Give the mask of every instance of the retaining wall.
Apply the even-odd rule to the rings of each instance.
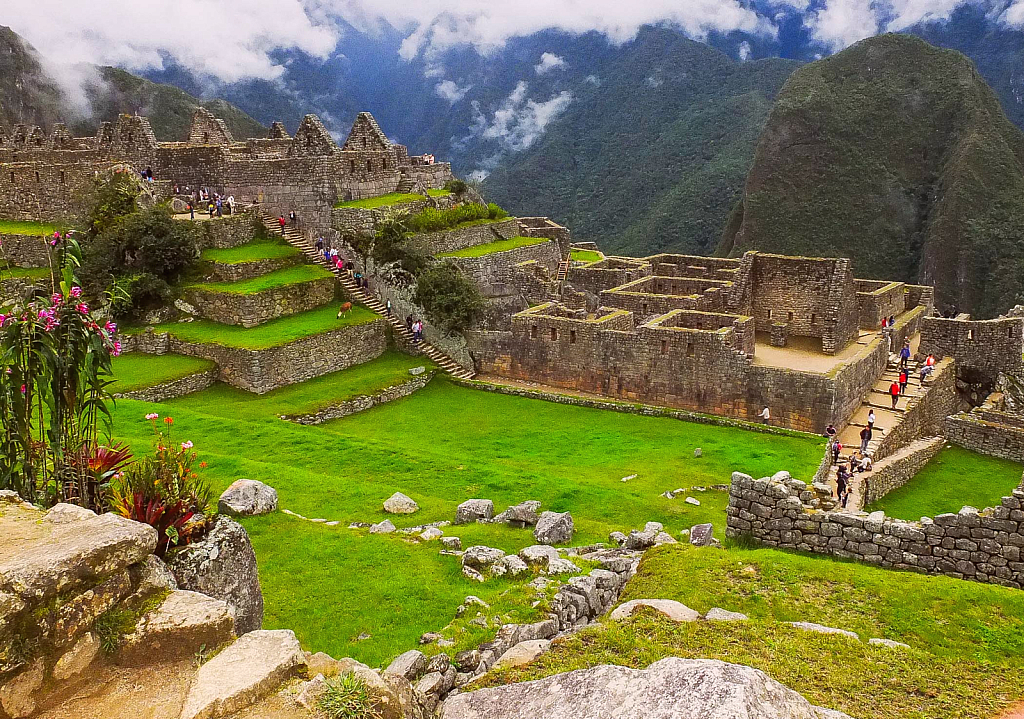
[[[256,293],[248,294],[214,291],[197,288],[184,288],[183,299],[196,308],[200,316],[216,322],[250,328],[274,319],[312,310],[327,304],[333,299],[335,290],[335,278],[331,276],[275,288]]]
[[[946,417],[956,410],[958,402],[955,388],[956,378],[956,370],[952,359],[945,359],[937,364],[930,380],[926,382],[926,391],[922,395],[910,399],[905,412],[896,425],[884,434],[877,444],[873,458],[876,462],[896,452],[901,448],[922,437],[931,437],[943,434]]]
[[[49,267],[48,251],[49,249],[48,238],[40,236],[9,234],[0,233],[0,260],[4,260],[15,266],[27,268]]]
[[[414,234],[408,241],[409,247],[429,255],[455,251],[504,239],[509,239],[519,235],[519,223],[514,217],[505,220],[461,227],[439,232]]]
[[[217,380],[218,372],[215,368],[207,371],[198,373],[143,389],[114,394],[113,397],[153,402],[158,402],[183,396],[206,389]]]
[[[855,475],[855,492],[859,484],[858,498],[855,506],[848,504],[847,509],[857,510],[878,500],[909,482],[945,445],[945,439],[941,437],[930,437],[913,442],[898,453],[873,465],[872,472]]]
[[[434,371],[428,371],[412,379],[395,386],[389,387],[375,394],[359,396],[354,398],[322,409],[314,413],[299,415],[282,415],[282,419],[305,425],[317,425],[329,421],[349,416],[376,406],[409,396],[425,386],[434,376]]]
[[[256,260],[232,264],[216,262],[206,262],[207,272],[206,277],[208,281],[217,282],[236,282],[254,278],[297,264],[301,261],[301,256],[295,256]]]
[[[977,408],[969,413],[962,412],[945,418],[945,434],[949,441],[970,450],[983,454],[1024,463],[1024,418],[1002,412],[988,411]]]
[[[957,514],[948,513],[912,522],[884,517],[881,512],[852,514],[835,511],[819,511],[806,503],[814,500],[816,492],[803,482],[791,478],[788,471],[757,480],[736,471],[732,476],[727,514],[727,537],[747,536],[766,546],[820,553],[886,567],[929,574],[937,574],[1018,588],[1024,583],[1024,563],[1021,556],[1024,538],[1024,491],[1016,490],[993,509],[978,510],[966,506]]]

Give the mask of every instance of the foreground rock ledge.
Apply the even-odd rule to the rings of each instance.
[[[632,719],[850,719],[846,714],[813,706],[798,693],[773,680],[761,671],[749,667],[712,660],[683,659],[671,657],[658,661],[645,670],[606,665],[549,677],[541,680],[481,690],[455,696],[445,702],[440,714],[441,719]]]

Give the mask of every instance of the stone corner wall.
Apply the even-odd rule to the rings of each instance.
[[[956,393],[956,369],[952,359],[944,359],[938,363],[924,393],[910,400],[900,422],[893,428],[885,433],[878,443],[873,459],[877,462],[922,437],[931,437],[943,434],[947,415],[955,411],[958,401]]]
[[[519,235],[519,223],[515,217],[499,221],[461,227],[438,232],[416,234],[409,239],[409,246],[430,255],[455,251],[504,239],[509,239]]]
[[[208,290],[196,287],[185,289],[183,293],[185,301],[194,306],[200,316],[216,322],[248,328],[254,327],[279,317],[283,317],[315,309],[333,300],[335,289],[335,278],[330,276],[290,285],[286,285],[251,294],[243,294]]]
[[[833,506],[830,489],[819,485],[811,487],[784,472],[757,480],[736,471],[732,476],[727,514],[727,537],[748,536],[765,546],[825,554],[888,568],[967,579],[1020,589],[1024,581],[1024,564],[1021,560],[1021,549],[1024,545],[1024,491],[1014,490],[1011,496],[1003,497],[999,506],[980,511],[971,507],[914,523],[886,517],[880,512],[852,514],[823,508]]]
[[[853,484],[855,498],[851,497],[848,509],[858,510],[877,501],[891,492],[903,486],[913,479],[936,454],[945,446],[946,440],[942,437],[931,437],[918,440],[897,453],[873,465],[872,472],[856,475]]]
[[[946,417],[944,432],[948,440],[966,449],[990,456],[998,457],[1024,463],[1024,417],[1007,413],[983,409],[984,405],[969,412],[962,412]]]
[[[143,389],[115,394],[114,397],[151,402],[158,402],[183,396],[209,388],[217,379],[218,372],[215,368]]]

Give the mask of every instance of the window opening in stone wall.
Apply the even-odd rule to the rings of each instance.
[[[646,315],[648,311],[648,306],[646,303],[642,303],[641,307],[642,311],[642,314]]]
[[[689,357],[693,357],[695,353],[694,343],[687,343],[686,356]]]
[[[1014,336],[1014,328],[1011,326],[1008,331],[1008,337],[1012,339]]]
[[[770,321],[772,318],[772,310],[770,309],[769,308],[767,316]]]
[[[790,310],[787,315],[787,320],[788,322],[792,322],[794,318],[794,313]]]
[[[133,134],[130,130],[127,134],[126,141],[128,143],[132,143],[133,141]]]
[[[63,171],[60,171],[60,181],[61,185],[66,184],[66,178],[65,171],[61,170]]]
[[[661,354],[664,355],[668,354],[668,344],[667,340],[661,340]]]
[[[40,174],[37,170],[35,173],[35,179],[37,183],[41,181]]]
[[[531,339],[537,339],[538,335],[538,330],[537,326],[531,326]]]
[[[618,377],[617,378],[617,390],[620,394],[621,393],[623,389],[623,384],[621,376],[620,376]]]
[[[550,329],[550,338],[553,342],[557,340],[557,329],[553,327],[551,328]]]
[[[969,329],[968,332],[968,339],[969,341],[973,341],[975,337],[975,334],[973,329]]]
[[[15,173],[16,172],[12,171],[10,173],[10,182],[13,183],[15,182]]]
[[[575,344],[576,342],[576,334],[575,330],[570,330],[570,344]]]
[[[386,158],[382,160],[382,168],[383,170],[387,170],[387,160]]]
[[[363,137],[362,140],[362,147],[365,149],[367,146],[367,141],[365,137]]]
[[[817,318],[815,312],[811,314],[810,322],[812,325],[816,324]]]
[[[354,160],[350,160],[350,172],[354,174],[356,171],[356,164]]]
[[[209,133],[204,131],[203,136],[203,144],[208,144],[209,142]]]
[[[371,172],[372,170],[372,164],[371,160],[367,160],[366,163],[366,168],[367,172]]]

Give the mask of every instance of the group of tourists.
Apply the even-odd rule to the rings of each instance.
[[[836,495],[843,508],[847,507],[849,497],[852,491],[852,479],[854,474],[870,472],[873,464],[872,453],[868,450],[875,430],[875,415],[873,409],[869,409],[867,423],[859,432],[860,442],[859,452],[851,452],[847,457],[843,457],[843,446],[838,437],[838,432],[833,424],[829,424],[824,432],[829,441],[828,450],[831,454],[832,464],[838,464],[836,480]],[[880,432],[884,430],[877,428]]]
[[[192,191],[190,187],[175,185],[173,189],[175,195],[187,195],[191,198],[187,205],[187,210],[190,215],[190,219],[195,219],[196,208],[205,208],[210,218],[233,214],[235,209],[235,200],[233,195],[223,196],[215,192],[209,192],[205,187]]]
[[[422,319],[414,319],[412,315],[407,315],[406,320],[406,327],[413,335],[413,341],[418,343],[418,342],[422,341],[424,325]]]

